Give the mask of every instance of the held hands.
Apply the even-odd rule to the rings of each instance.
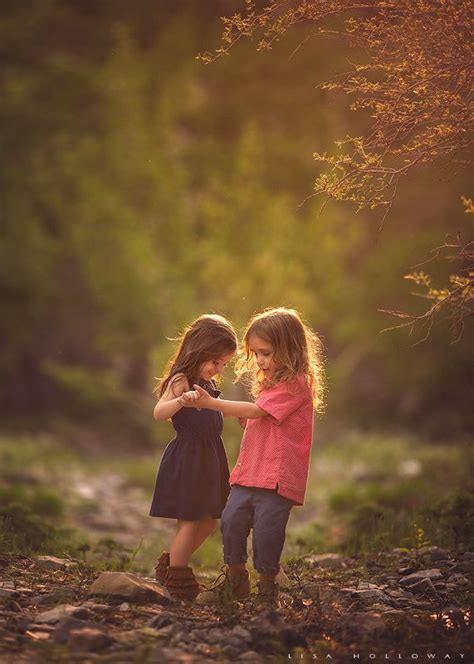
[[[198,409],[205,408],[211,399],[212,398],[207,391],[202,388],[198,385],[194,385],[195,390],[190,390],[183,393],[179,399],[179,403],[183,406],[188,407],[193,407]]]

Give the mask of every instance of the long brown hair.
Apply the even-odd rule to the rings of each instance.
[[[170,382],[176,374],[184,374],[191,385],[198,382],[200,368],[203,363],[213,359],[218,359],[224,355],[236,351],[238,343],[235,331],[230,323],[224,317],[214,314],[207,314],[199,317],[186,327],[178,339],[178,347],[176,351],[168,361],[163,374],[155,390],[158,395],[162,396]]]
[[[290,380],[298,375],[304,375],[312,391],[314,408],[320,414],[324,409],[324,396],[325,392],[323,346],[319,337],[303,321],[297,310],[281,307],[269,309],[252,317],[244,333],[243,342],[243,353],[236,366],[237,379],[248,383],[252,393],[255,397],[264,389],[278,383]],[[255,358],[249,348],[249,339],[251,335],[255,335],[268,342],[273,346],[276,369],[270,381],[266,379],[262,370],[258,368]]]

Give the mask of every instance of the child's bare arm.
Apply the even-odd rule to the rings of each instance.
[[[182,404],[180,403],[180,399],[184,392],[189,389],[188,381],[184,375],[175,375],[168,385],[165,392],[160,398],[155,407],[153,413],[154,419],[158,421],[163,421],[171,418],[176,412],[182,408]]]
[[[229,401],[212,397],[202,388],[198,385],[194,385],[194,389],[199,395],[198,400],[192,400],[187,397],[183,397],[180,401],[181,404],[190,407],[196,407],[209,409],[219,411],[228,416],[234,416],[240,418],[252,419],[264,417],[268,414],[262,409],[254,403],[239,401]]]

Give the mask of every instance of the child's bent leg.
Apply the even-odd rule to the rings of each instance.
[[[176,533],[170,545],[170,565],[174,567],[185,567],[188,565],[190,557],[194,549],[194,544],[197,533],[199,529],[199,522],[195,521],[178,521]]]
[[[265,577],[274,577],[279,573],[280,559],[285,539],[285,532],[291,508],[293,503],[273,490],[260,489],[255,500],[255,510],[253,530],[253,546],[254,566],[258,573]]]
[[[209,517],[196,522],[199,524],[195,534],[193,546],[193,552],[197,550],[206,539],[216,530],[218,521],[219,520]]]
[[[221,529],[223,538],[224,552],[224,562],[228,565],[243,565],[247,560],[247,540],[253,521],[253,511],[251,490],[240,486],[232,486],[228,500],[221,517]]]

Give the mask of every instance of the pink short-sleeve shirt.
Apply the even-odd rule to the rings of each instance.
[[[245,486],[262,488],[277,489],[278,493],[300,505],[304,502],[313,432],[313,408],[312,393],[304,376],[300,375],[290,381],[280,383],[261,392],[256,401],[257,405],[269,414],[261,418],[249,419],[245,429],[237,462],[230,476],[230,483]]]

